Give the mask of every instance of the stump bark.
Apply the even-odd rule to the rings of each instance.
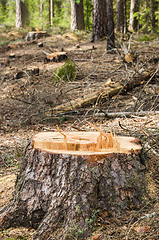
[[[140,160],[141,147],[136,139],[131,137],[115,137],[112,133],[106,134],[101,130],[97,132],[78,132],[62,133],[58,128],[58,132],[47,132],[36,134],[26,148],[25,155],[16,181],[14,197],[10,205],[4,208],[0,212],[0,228],[7,228],[13,226],[19,226],[32,227],[36,229],[36,233],[32,239],[41,240],[47,239],[56,232],[53,239],[85,239],[92,231],[96,219],[102,212],[107,211],[113,215],[121,214],[131,208],[138,208],[142,203],[142,198],[145,185],[143,166]]]
[[[33,41],[34,39],[38,39],[43,37],[47,37],[48,35],[46,31],[31,31],[33,32],[28,32],[26,37],[26,41]]]

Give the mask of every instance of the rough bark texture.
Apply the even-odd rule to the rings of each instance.
[[[116,22],[116,30],[119,32],[124,33],[124,14],[125,16],[124,7],[124,0],[117,0],[117,10],[116,19],[117,17]]]
[[[131,31],[137,31],[138,24],[138,20],[137,17],[135,17],[133,16],[135,12],[138,12],[139,10],[139,0],[131,0],[130,13],[129,29]]]
[[[21,4],[21,0],[16,0],[16,28],[19,29],[22,27],[22,13]]]
[[[115,38],[114,35],[114,20],[113,5],[113,1],[111,0],[106,0],[107,6],[107,48],[108,52],[112,52],[113,48],[115,47],[114,38]]]
[[[49,17],[50,15],[50,25],[53,26],[53,22],[54,12],[54,0],[50,0],[49,4],[50,3],[49,5],[50,9],[49,13],[50,11]]]
[[[131,207],[135,208],[140,206],[144,189],[144,177],[143,166],[140,161],[140,158],[135,153],[127,154],[118,153],[107,156],[103,156],[98,162],[91,162],[87,156],[78,156],[66,154],[53,154],[40,151],[36,149],[32,149],[32,144],[29,144],[26,150],[25,157],[21,165],[20,171],[16,183],[16,187],[13,201],[10,205],[0,211],[0,228],[7,228],[13,226],[21,226],[32,227],[37,229],[36,233],[33,238],[37,240],[46,240],[56,229],[61,228],[59,235],[54,236],[54,239],[84,239],[90,233],[95,222],[96,216],[106,210],[114,215],[121,214],[126,211]]]
[[[84,25],[84,19],[83,4],[83,0],[79,0],[81,1],[78,3],[76,3],[76,0],[71,0],[71,29],[72,31],[79,30],[84,30],[85,26]]]
[[[107,25],[106,8],[106,0],[93,0],[93,29],[92,42],[93,42],[107,35]]]
[[[32,40],[37,39],[48,36],[47,32],[45,31],[36,32],[38,31],[34,32],[28,32],[26,38],[25,37],[26,41],[34,41]]]

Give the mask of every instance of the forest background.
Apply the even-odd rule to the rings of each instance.
[[[47,1],[41,0],[13,0],[9,1],[5,0],[0,0],[0,24],[5,26],[9,28],[16,26],[18,29],[23,28],[29,28],[50,29],[54,29],[58,27],[59,31],[68,29],[75,30],[84,30],[88,31],[92,30],[95,24],[102,24],[95,22],[95,15],[101,15],[101,12],[105,12],[104,15],[106,15],[106,4],[103,9],[101,7],[104,2],[108,5],[113,3],[114,15],[114,22],[118,31],[122,25],[124,29],[121,31],[127,32],[128,28],[131,31],[142,31],[143,33],[158,32],[158,22],[159,18],[158,1],[154,0],[118,0],[114,1],[88,0],[68,0],[64,1],[56,0],[57,1],[51,0]],[[77,24],[73,23],[76,18]],[[80,16],[78,20],[78,15]]]

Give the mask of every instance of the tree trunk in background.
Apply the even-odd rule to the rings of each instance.
[[[37,27],[41,27],[39,28],[43,29],[43,2],[44,1],[40,0],[40,7],[39,5],[40,15],[41,25]]]
[[[121,33],[123,34],[124,32],[124,18],[125,14],[124,7],[124,0],[117,0],[117,7],[116,22],[116,30]]]
[[[90,29],[90,24],[89,26],[90,22],[89,24],[89,18],[88,14],[89,10],[88,4],[88,0],[86,0],[86,26],[89,31]]]
[[[54,12],[54,0],[50,0],[50,25],[53,26],[53,22]]]
[[[72,31],[79,30],[83,30],[85,29],[84,20],[83,4],[83,0],[79,0],[81,1],[78,3],[76,3],[76,0],[71,0],[71,29]]]
[[[19,29],[22,27],[22,13],[21,4],[21,0],[16,0],[16,28]]]
[[[21,1],[21,6],[22,20],[22,26],[25,26],[29,20],[29,15],[28,6],[26,1],[22,2]]]
[[[93,0],[93,29],[92,42],[93,42],[107,35],[107,24],[106,7],[106,0]]]
[[[113,1],[111,0],[106,0],[107,6],[107,51],[109,52],[113,52],[114,46],[115,48],[115,43],[114,28],[114,20],[113,5]]]
[[[129,29],[131,31],[137,31],[138,25],[139,20],[137,19],[138,18],[133,16],[135,12],[139,12],[139,0],[131,0],[130,12],[130,16]]]
[[[124,34],[126,34],[128,30],[127,27],[127,9],[126,0],[124,0]]]
[[[151,22],[152,32],[154,32],[156,27],[155,13],[155,5],[159,4],[158,3],[157,4],[155,0],[151,0],[150,2],[151,6]]]

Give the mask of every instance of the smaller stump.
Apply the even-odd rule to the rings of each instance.
[[[56,52],[52,53],[43,53],[47,56],[44,58],[44,63],[53,62],[61,62],[62,60],[66,60],[67,58],[67,53],[65,52]]]
[[[26,37],[26,41],[33,41],[34,39],[38,39],[43,37],[47,37],[48,35],[46,31],[31,31],[33,32],[28,32],[27,36]]]
[[[94,217],[107,211],[114,215],[121,214],[131,208],[140,207],[144,188],[144,176],[143,167],[139,156],[141,149],[138,140],[132,137],[115,136],[111,133],[107,134],[101,130],[96,128],[99,132],[61,132],[58,127],[58,132],[47,132],[36,134],[27,148],[16,183],[16,188],[13,202],[1,211],[0,224],[1,227],[8,227],[20,225],[26,226],[30,226],[37,229],[36,233],[32,239],[41,240],[49,239],[50,235],[59,228],[60,232],[56,239],[84,239],[92,230],[94,222]],[[69,233],[74,234],[73,238],[69,238]],[[77,231],[71,232],[72,227]]]

